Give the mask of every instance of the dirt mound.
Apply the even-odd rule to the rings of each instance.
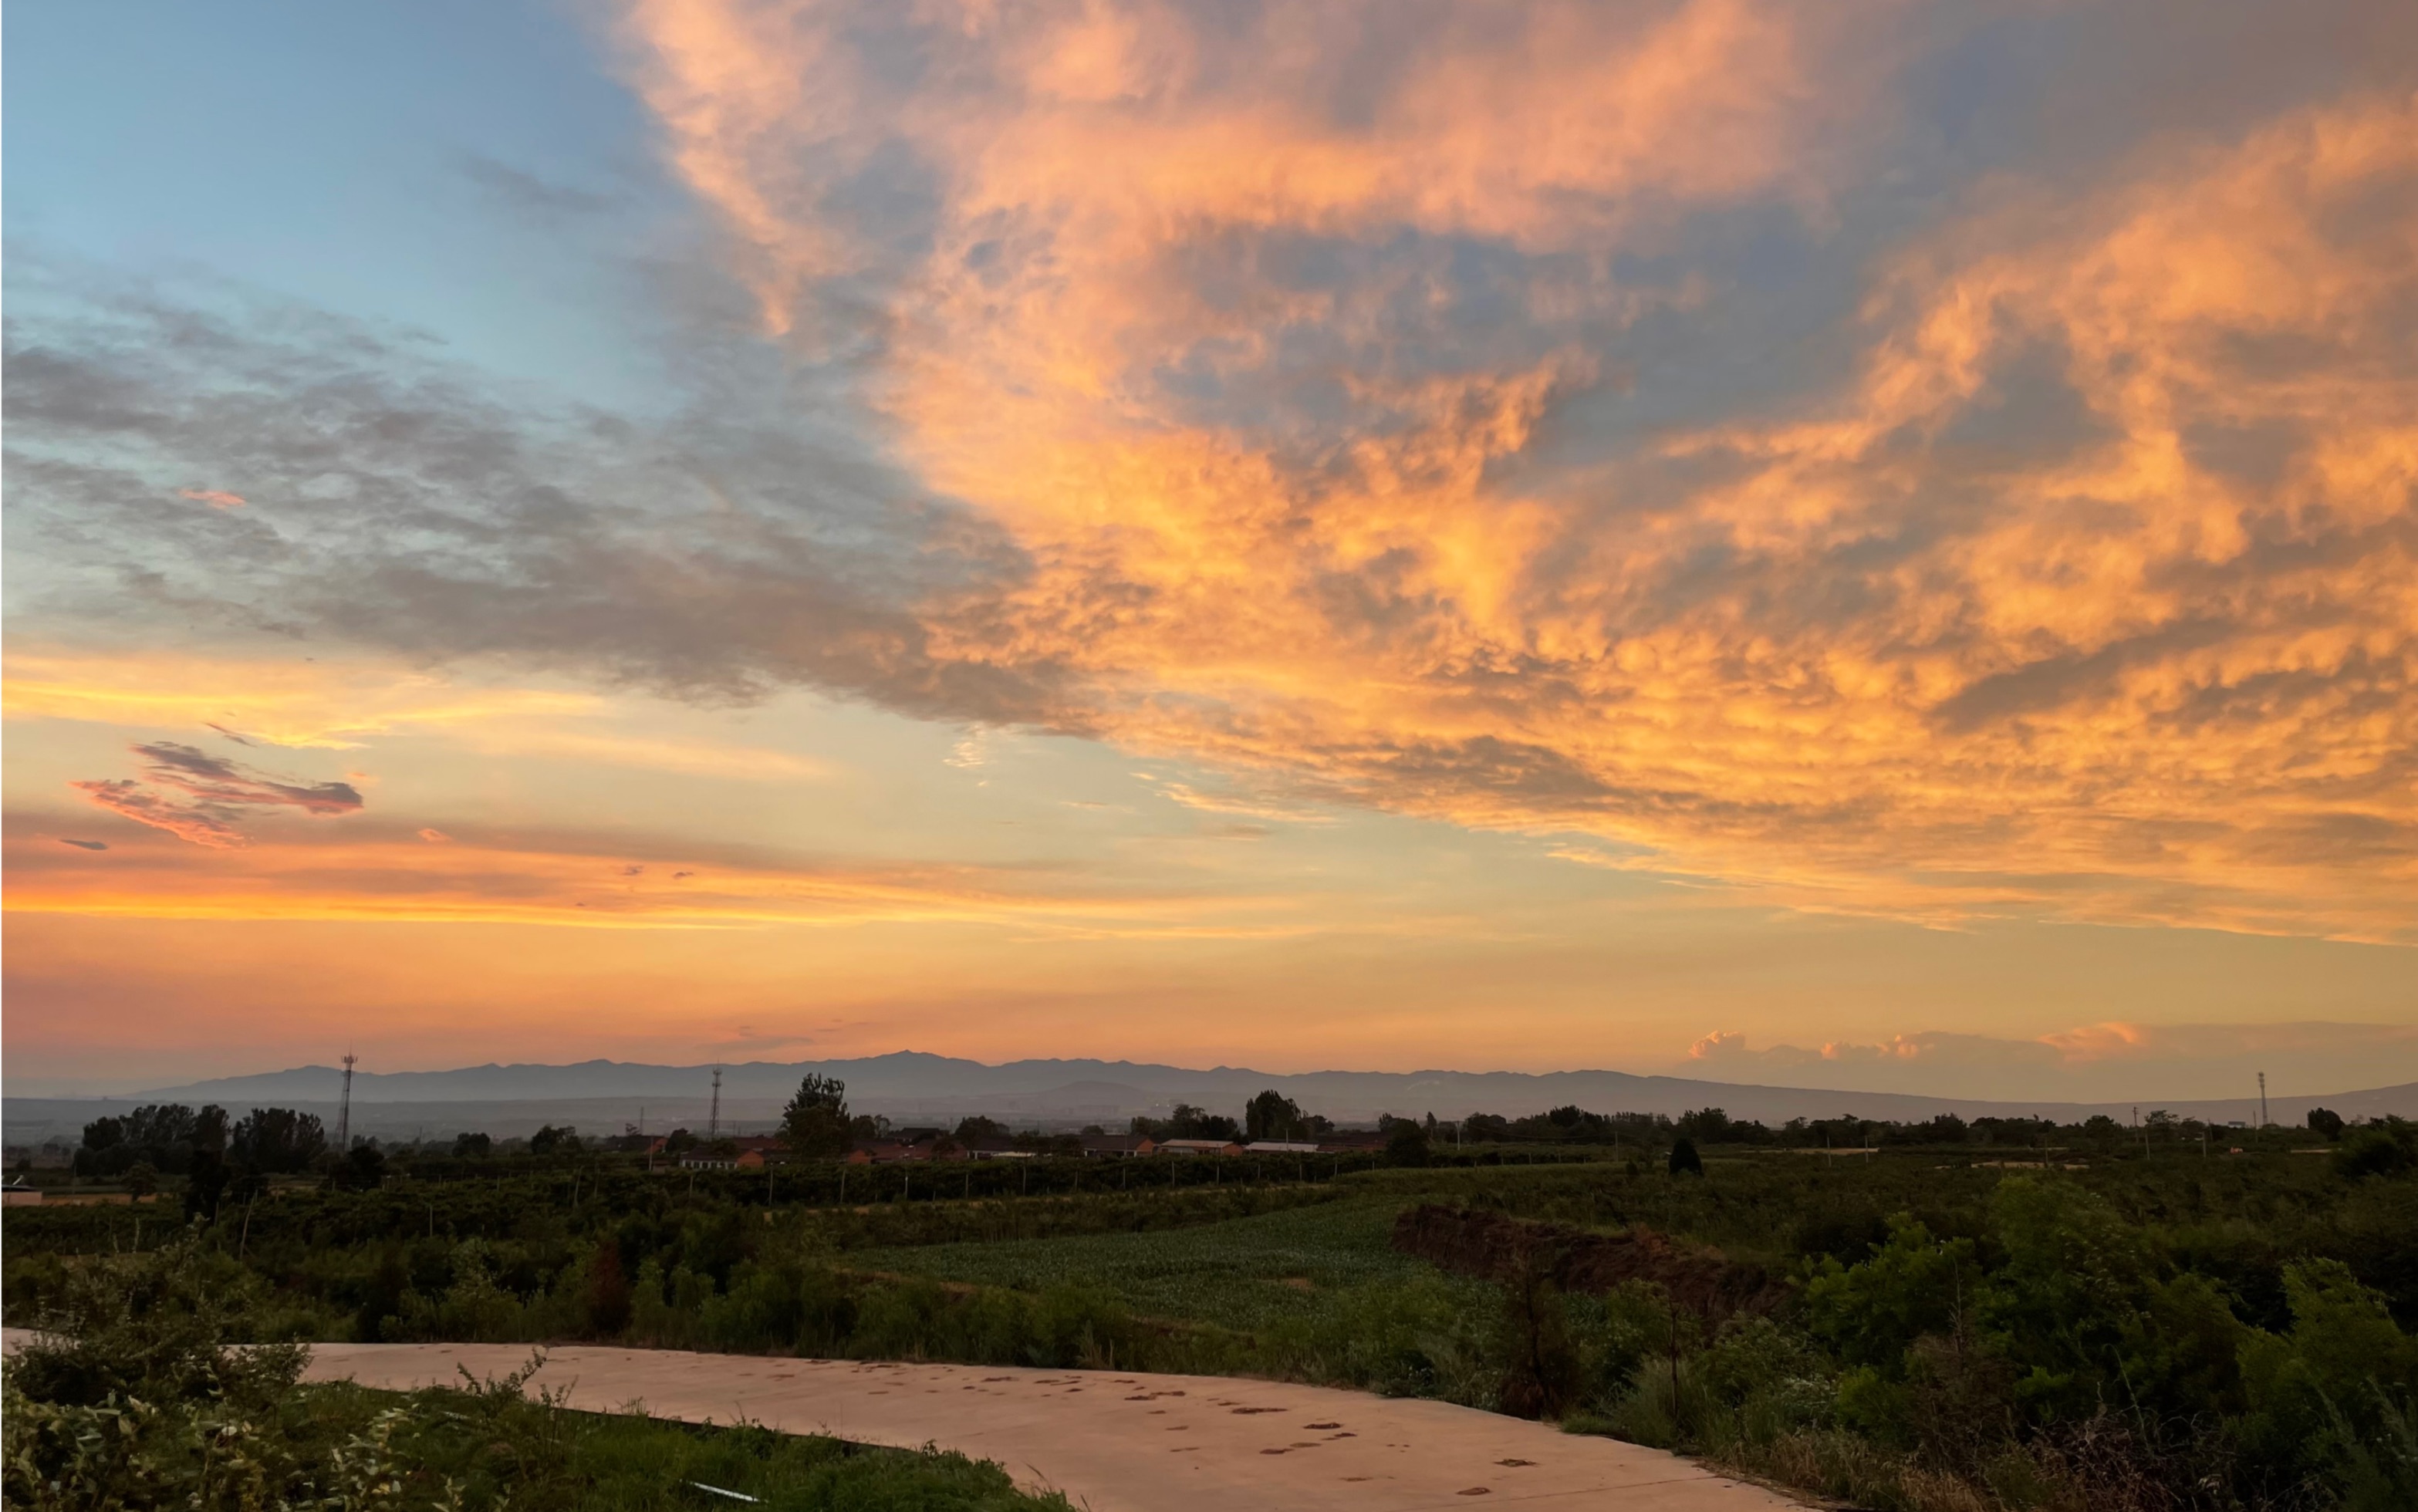
[[[1645,1229],[1606,1235],[1553,1224],[1522,1220],[1492,1211],[1424,1203],[1400,1214],[1391,1238],[1394,1248],[1461,1275],[1506,1281],[1532,1265],[1565,1291],[1603,1293],[1631,1279],[1659,1283],[1679,1308],[1717,1321],[1736,1314],[1763,1315],[1774,1311],[1790,1294],[1786,1283],[1757,1265],[1732,1263],[1714,1250],[1686,1245]]]

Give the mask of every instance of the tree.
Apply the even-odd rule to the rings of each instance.
[[[1730,1143],[1732,1122],[1724,1110],[1719,1107],[1707,1107],[1684,1113],[1677,1122],[1677,1129],[1691,1140],[1700,1140],[1707,1144]]]
[[[954,1139],[961,1147],[978,1141],[1005,1139],[1010,1134],[1006,1126],[986,1116],[971,1115],[960,1121],[954,1132]]]
[[[196,1114],[191,1141],[196,1152],[206,1152],[213,1155],[224,1155],[229,1137],[229,1120],[225,1108],[217,1105],[207,1105]]]
[[[810,1072],[803,1078],[798,1091],[785,1107],[782,1122],[784,1138],[794,1157],[835,1156],[848,1151],[851,1140],[850,1120],[845,1098],[845,1086],[843,1080]]]
[[[1388,1165],[1400,1167],[1425,1167],[1430,1161],[1430,1148],[1426,1128],[1416,1121],[1401,1120],[1394,1123],[1389,1129],[1385,1158]]]
[[[179,1146],[190,1147],[193,1143],[198,1117],[191,1107],[176,1104],[140,1106],[125,1117],[124,1136],[127,1143],[149,1151],[167,1151]]]
[[[383,1152],[373,1142],[362,1142],[346,1153],[332,1174],[333,1183],[341,1189],[364,1191],[375,1190],[382,1184],[386,1163]]]
[[[229,1174],[221,1151],[207,1148],[196,1151],[188,1177],[185,1204],[185,1217],[188,1222],[215,1220],[222,1194],[229,1183]]]
[[[2334,1153],[2333,1163],[2337,1173],[2350,1180],[2365,1176],[2391,1176],[2418,1166],[2418,1125],[2395,1118],[2370,1123],[2349,1134]]]
[[[124,1141],[124,1120],[118,1117],[105,1116],[86,1124],[83,1130],[82,1146],[84,1150],[97,1153],[115,1147]]]
[[[157,1191],[159,1175],[157,1169],[147,1161],[134,1163],[124,1174],[122,1183],[126,1191],[136,1198],[147,1196]]]
[[[236,1163],[258,1173],[287,1173],[305,1169],[326,1150],[327,1140],[320,1118],[288,1108],[258,1107],[246,1114],[235,1126],[230,1140]]]
[[[1246,1107],[1244,1124],[1247,1139],[1277,1141],[1296,1139],[1307,1131],[1306,1120],[1301,1110],[1293,1101],[1270,1089],[1253,1097]]]
[[[2339,1142],[2346,1125],[2341,1116],[2325,1107],[2312,1107],[2306,1115],[2306,1126],[2319,1133],[2330,1142]]]
[[[1693,1141],[1682,1135],[1674,1145],[1669,1157],[1669,1170],[1674,1176],[1684,1173],[1703,1174],[1703,1165]]]
[[[559,1126],[546,1125],[541,1127],[531,1138],[529,1146],[531,1154],[541,1156],[561,1153],[574,1153],[582,1150],[582,1143],[574,1126]]]
[[[1131,1133],[1161,1140],[1175,1138],[1233,1141],[1243,1138],[1243,1128],[1233,1118],[1213,1114],[1195,1105],[1177,1104],[1167,1120],[1154,1120],[1138,1115],[1131,1122]]]
[[[453,1145],[452,1154],[457,1158],[484,1158],[492,1153],[492,1137],[485,1132],[464,1132],[458,1134]]]

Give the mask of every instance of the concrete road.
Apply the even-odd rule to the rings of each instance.
[[[597,1412],[636,1405],[658,1416],[700,1423],[744,1419],[778,1429],[905,1448],[935,1446],[998,1462],[1026,1487],[1056,1489],[1097,1512],[1397,1512],[1513,1504],[1527,1512],[1761,1512],[1801,1504],[1660,1452],[1447,1404],[1230,1378],[830,1361],[568,1346],[552,1350],[535,1384],[569,1389],[571,1405]],[[461,1367],[482,1378],[506,1374],[527,1361],[527,1345],[314,1345],[309,1378],[395,1389],[458,1382]]]

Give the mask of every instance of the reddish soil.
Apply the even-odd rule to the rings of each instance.
[[[1761,1315],[1774,1311],[1789,1297],[1788,1284],[1758,1266],[1730,1262],[1716,1250],[1686,1245],[1644,1228],[1612,1235],[1518,1218],[1489,1211],[1425,1203],[1400,1214],[1391,1238],[1394,1247],[1453,1273],[1496,1280],[1511,1280],[1532,1266],[1562,1291],[1600,1294],[1634,1279],[1660,1284],[1676,1306],[1716,1322],[1736,1314]]]

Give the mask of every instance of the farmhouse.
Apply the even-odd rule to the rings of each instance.
[[[1187,1156],[1237,1156],[1243,1153],[1243,1146],[1231,1140],[1176,1138],[1160,1141],[1156,1147],[1156,1153]]]
[[[1127,1158],[1150,1155],[1160,1148],[1157,1142],[1145,1135],[1085,1135],[1080,1139],[1082,1153],[1089,1157]]]
[[[860,1165],[929,1161],[933,1156],[929,1143],[911,1143],[895,1139],[859,1141],[845,1157],[848,1163]]]

